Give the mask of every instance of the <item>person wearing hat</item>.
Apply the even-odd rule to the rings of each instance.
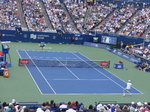
[[[63,110],[68,108],[67,107],[67,106],[63,100],[60,104],[59,109],[62,109],[60,110],[64,109]]]
[[[129,95],[133,95],[131,93],[131,90],[129,90],[133,87],[132,86],[131,80],[128,80],[126,88],[123,90],[123,96],[125,96],[125,94],[127,91],[131,94]]]
[[[76,103],[74,102],[72,102],[71,105],[74,110],[76,109]]]

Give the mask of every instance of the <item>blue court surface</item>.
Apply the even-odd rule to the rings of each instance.
[[[113,74],[101,67],[99,68],[89,67],[91,68],[79,68],[71,67],[73,68],[65,67],[48,67],[30,66],[26,65],[27,68],[39,90],[42,94],[122,94],[123,90],[126,86],[126,82],[125,82]],[[18,54],[19,54],[21,59],[33,59],[58,60],[80,60],[82,61],[89,60],[88,58],[80,53],[76,52],[57,52],[39,51],[35,51],[17,50]],[[142,94],[140,91],[133,87],[131,90],[133,95],[134,94]]]

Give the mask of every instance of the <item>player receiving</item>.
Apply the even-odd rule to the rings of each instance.
[[[131,90],[129,90],[133,87],[132,86],[131,80],[128,80],[126,88],[123,90],[123,96],[125,96],[125,93],[127,92],[131,93],[129,94],[132,95],[131,92]]]
[[[43,50],[46,45],[47,44],[40,44],[38,45],[41,50]]]

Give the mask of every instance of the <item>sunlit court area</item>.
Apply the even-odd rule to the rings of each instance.
[[[71,111],[76,112],[113,112],[117,111],[124,112],[150,112],[150,90],[148,87],[150,83],[150,26],[149,28],[150,19],[148,15],[150,14],[150,0],[134,0],[130,1],[126,0],[48,0],[0,0],[1,11],[0,36],[0,109],[5,112],[46,112],[67,112]]]

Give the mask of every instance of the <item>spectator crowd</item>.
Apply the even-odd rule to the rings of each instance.
[[[150,23],[150,9],[149,7],[145,7],[147,8],[144,8],[141,10],[139,12],[132,20],[129,20],[127,24],[124,28],[119,34],[122,35],[130,36],[135,37],[140,37],[147,28],[149,27]]]
[[[66,33],[72,33],[76,32],[75,28],[72,26],[71,21],[67,15],[65,11],[63,6],[61,4],[59,0],[45,0],[43,1],[48,15],[51,22],[54,28],[55,29],[59,29],[65,32]]]
[[[5,0],[2,2],[0,2],[0,29],[3,30],[15,30],[15,27],[21,27],[20,18],[19,11],[18,13],[17,1],[15,0]]]
[[[104,103],[106,104],[98,103],[93,104],[95,105],[90,104],[89,106],[85,107],[83,103],[79,103],[78,101],[72,102],[70,101],[66,103],[63,101],[59,103],[57,103],[53,100],[45,102],[44,102],[40,105],[39,103],[37,107],[33,106],[33,108],[30,104],[30,106],[19,104],[15,99],[11,99],[13,100],[9,103],[3,102],[1,106],[0,104],[0,112],[150,112],[150,102],[143,102],[145,103],[137,102],[138,103],[133,102],[125,104],[120,103],[116,104],[110,104]]]
[[[124,48],[126,49],[121,49],[123,52],[128,54],[134,57],[136,57],[142,62],[140,63],[134,63],[137,65],[134,67],[142,71],[149,72],[150,72],[150,62],[149,64],[150,60],[150,43],[148,46],[140,45],[128,45]]]
[[[109,17],[108,21],[104,22],[103,24],[98,27],[97,31],[99,31],[109,33],[116,33],[120,29],[122,25],[124,25],[125,22],[128,21],[135,12],[137,9],[137,8],[129,4],[124,4],[113,13],[114,14],[110,16],[112,17]]]
[[[139,7],[136,3],[132,3],[124,2],[122,4],[118,4],[113,2],[105,2],[102,0],[99,2],[97,2],[92,5],[90,5],[83,0],[62,0],[48,0],[21,0],[20,4],[22,9],[23,9],[23,15],[29,31],[44,32],[48,32],[52,30],[61,30],[65,33],[75,33],[79,31],[83,34],[87,31],[95,31],[105,33],[116,33],[120,35],[130,36],[135,37],[140,37],[149,29],[150,21],[150,11],[149,4],[142,3],[144,4]],[[0,10],[0,29],[3,30],[14,30],[16,26],[17,27],[22,27],[20,13],[18,2],[17,0],[1,0],[0,5],[1,9]],[[49,29],[48,25],[46,21],[48,21],[45,16],[48,16],[48,18],[53,27],[53,29]],[[148,32],[147,32],[145,38],[149,38],[150,33]],[[44,8],[43,6],[39,4],[44,4]],[[46,12],[43,11],[45,10]]]
[[[45,20],[43,13],[39,4],[38,0],[22,0],[22,5],[25,18],[29,31],[44,32],[46,32],[48,29],[48,27]]]

